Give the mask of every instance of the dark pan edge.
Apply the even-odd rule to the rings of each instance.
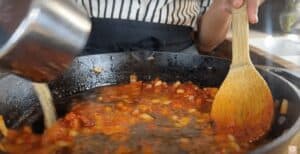
[[[266,144],[261,146],[254,150],[249,152],[251,154],[256,154],[269,153],[273,153],[275,149],[278,150],[278,147],[285,147],[283,146],[294,137],[296,133],[298,133],[300,129],[300,118],[298,117],[296,122],[294,123],[292,127],[287,130],[286,132],[275,139],[271,141]],[[291,82],[276,74],[272,72],[268,71],[265,70],[257,66],[258,70],[270,73],[271,74],[275,77],[283,81],[288,84],[288,86],[296,92],[298,96],[299,99],[300,97],[300,92],[296,86],[291,83]],[[278,152],[277,150],[276,152]]]

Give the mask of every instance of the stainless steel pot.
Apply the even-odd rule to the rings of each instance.
[[[70,0],[0,0],[0,68],[31,80],[41,82],[49,81],[54,79],[62,73],[86,44],[91,28],[91,23],[88,17],[83,10],[81,10]]]

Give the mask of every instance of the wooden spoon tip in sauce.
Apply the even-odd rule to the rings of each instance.
[[[249,53],[249,45],[248,41],[249,33],[249,27],[246,3],[241,8],[233,11],[232,32],[233,47],[232,62],[230,70],[228,74],[216,96],[212,107],[211,116],[216,125],[216,129],[225,133],[233,134],[237,139],[251,142],[260,139],[270,128],[273,117],[273,101],[270,89],[264,79],[257,71],[251,61]]]
[[[218,130],[223,132],[233,134],[237,138],[244,141],[255,141],[262,137],[270,128],[272,122],[273,116],[273,101],[271,93],[266,83],[263,79],[254,68],[252,68],[249,66],[245,66],[237,68],[231,70],[228,75],[218,92],[213,103],[212,109],[211,116],[215,123]]]

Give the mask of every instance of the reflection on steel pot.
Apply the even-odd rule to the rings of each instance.
[[[88,16],[71,1],[67,0],[0,0],[0,67],[3,69],[34,81],[40,81],[38,82],[53,80],[65,70],[75,57],[85,45],[91,29],[91,23]]]

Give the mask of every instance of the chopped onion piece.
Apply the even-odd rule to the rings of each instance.
[[[3,136],[7,136],[8,130],[6,126],[5,122],[3,118],[4,117],[0,115],[0,130],[3,135]]]
[[[145,114],[141,114],[140,117],[142,119],[149,122],[150,121],[154,120],[154,119],[151,115],[144,113]]]
[[[134,73],[133,75],[130,75],[130,83],[138,82],[137,81],[137,77]]]
[[[98,66],[94,66],[92,69],[93,72],[97,74],[99,74],[104,70],[102,68]]]
[[[288,100],[284,99],[283,100],[281,104],[280,110],[280,114],[286,114],[288,110]]]

